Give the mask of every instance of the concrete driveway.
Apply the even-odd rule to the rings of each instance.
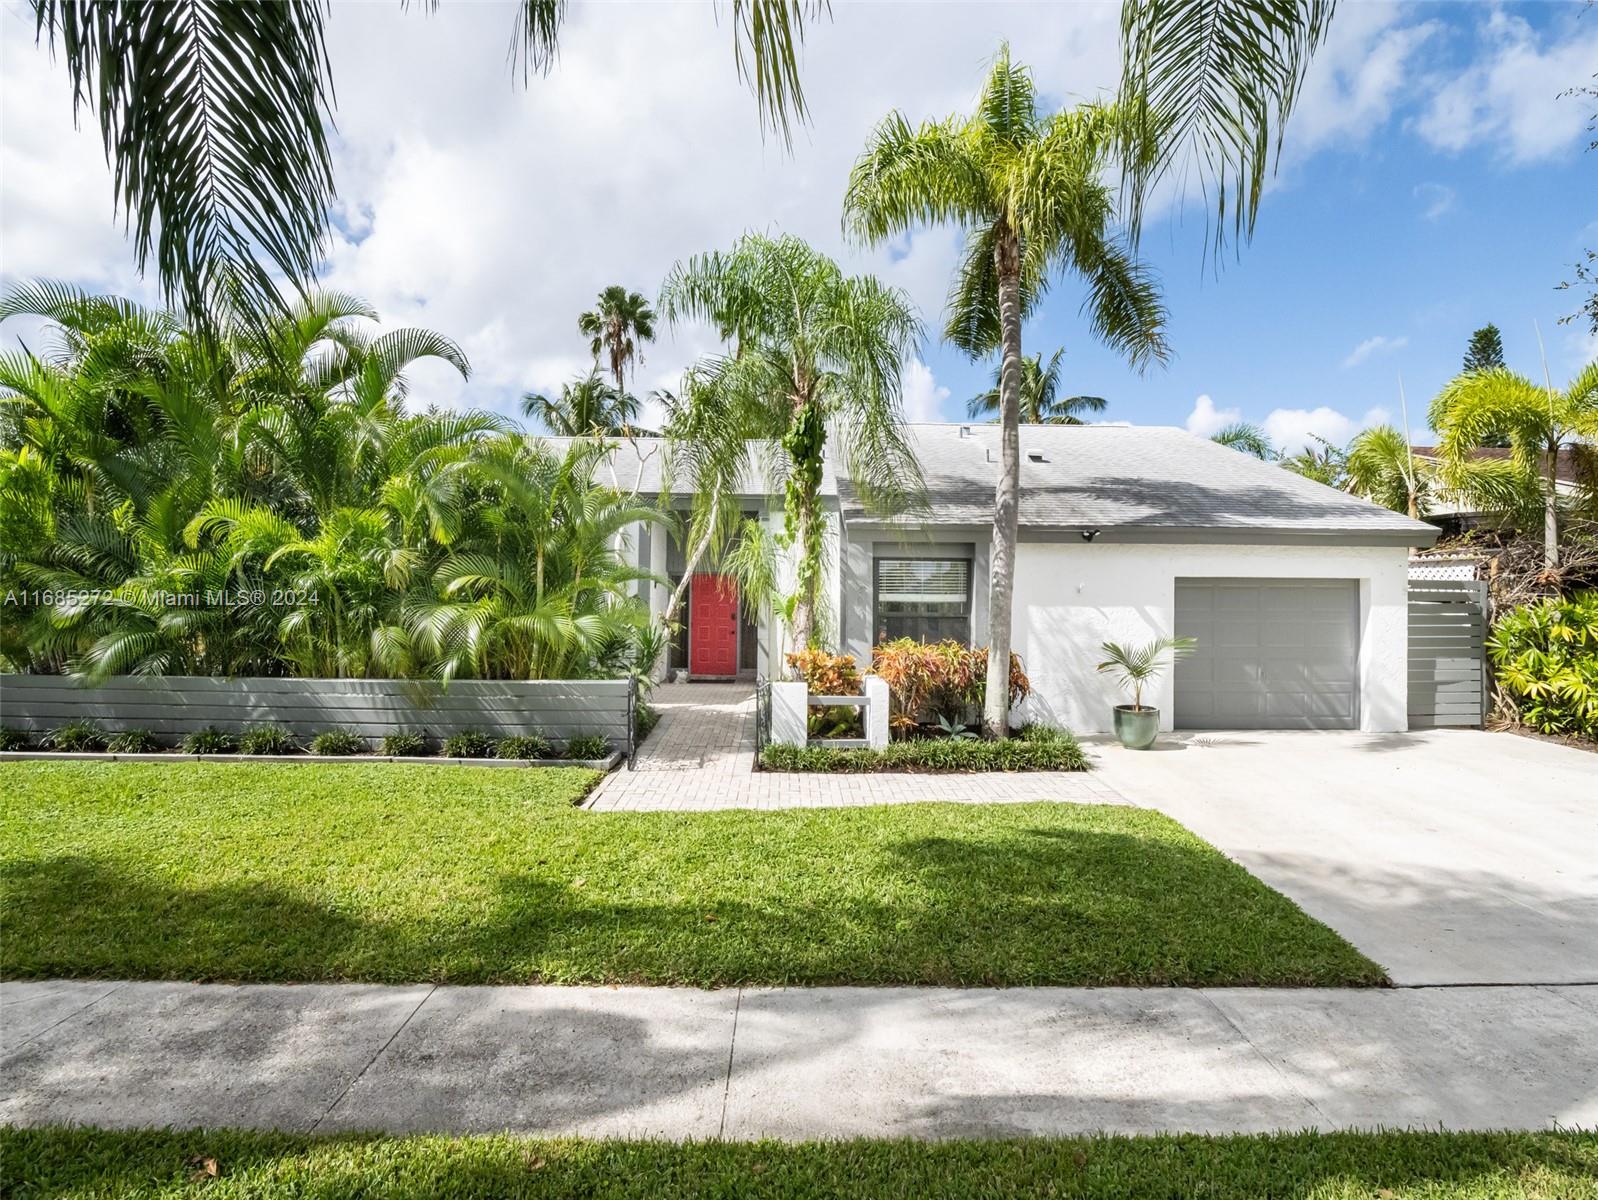
[[[1132,752],[1100,739],[1092,745],[1103,780],[1132,801],[1168,813],[1345,936],[1402,984],[1598,983],[1598,754],[1507,734],[1471,730],[1385,735],[1341,733],[1240,733],[1164,735],[1156,751]]]

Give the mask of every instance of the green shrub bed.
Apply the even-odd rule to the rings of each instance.
[[[945,739],[908,740],[890,743],[884,750],[770,745],[761,752],[761,768],[772,771],[838,773],[905,772],[1086,771],[1092,766],[1074,736],[1057,730],[1048,738],[1022,736],[1005,740]]]
[[[165,745],[148,731],[134,729],[108,734],[90,721],[77,720],[45,733],[36,741],[27,731],[0,726],[0,751],[137,754],[175,752],[212,755],[243,753],[252,756],[295,756],[302,750],[292,734],[281,726],[255,725],[237,736],[211,726],[187,734],[173,746]],[[609,758],[615,747],[601,734],[575,734],[561,753],[547,738],[536,734],[498,737],[469,729],[434,744],[419,732],[394,732],[382,738],[378,753],[386,757],[433,757],[441,751],[444,758],[597,761]],[[315,756],[364,757],[372,751],[367,739],[347,730],[333,729],[315,734],[306,748]],[[652,728],[659,715],[640,704],[640,741],[647,731],[642,713],[649,712],[648,728]]]
[[[1589,591],[1558,600],[1551,599],[1507,611],[1498,618],[1486,643],[1501,688],[1515,708],[1519,721],[1541,733],[1598,739],[1598,591]]]

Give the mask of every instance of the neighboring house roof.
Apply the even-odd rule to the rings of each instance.
[[[1574,484],[1580,479],[1575,450],[1569,447],[1564,447],[1559,450],[1555,465],[1556,480],[1560,484]],[[1469,457],[1474,460],[1507,460],[1512,453],[1508,448],[1490,447],[1479,447],[1470,451]],[[1411,450],[1416,456],[1432,461],[1440,461],[1440,448],[1433,446],[1414,445]]]
[[[1265,534],[1331,541],[1369,541],[1428,546],[1438,537],[1438,529],[1174,427],[1028,425],[1021,428],[1020,526],[1034,535],[1099,530],[1107,539],[1157,541],[1180,532],[1183,540],[1251,540]],[[978,526],[991,523],[1000,431],[997,425],[921,424],[908,427],[926,482],[932,523]],[[870,520],[846,479],[839,494],[846,519]]]
[[[1457,493],[1444,490],[1432,497],[1428,505],[1428,513],[1433,517],[1472,518],[1491,517],[1475,500]],[[1569,447],[1559,449],[1555,464],[1556,495],[1563,496],[1573,495],[1578,491],[1582,474],[1575,450]],[[1491,447],[1477,447],[1470,452],[1470,459],[1477,461],[1505,461],[1511,456],[1509,448]],[[1437,446],[1412,446],[1412,452],[1419,458],[1432,463],[1440,462],[1440,450]]]

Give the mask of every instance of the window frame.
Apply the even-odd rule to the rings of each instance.
[[[891,639],[884,636],[884,623],[881,619],[881,564],[916,563],[961,564],[965,572],[965,590],[960,602],[961,610],[958,616],[964,625],[963,637],[954,639],[969,647],[973,638],[975,566],[972,558],[956,554],[890,554],[872,556],[872,587],[871,630],[872,644],[876,645]],[[925,616],[907,619],[932,620],[954,620],[955,615],[943,618]]]

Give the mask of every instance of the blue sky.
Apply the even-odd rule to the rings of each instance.
[[[1470,331],[1490,321],[1500,325],[1510,366],[1540,376],[1538,324],[1557,382],[1593,356],[1593,341],[1558,319],[1573,310],[1573,293],[1554,290],[1586,245],[1598,244],[1598,152],[1583,153],[1584,139],[1531,161],[1520,161],[1502,138],[1482,137],[1457,150],[1441,149],[1415,129],[1425,104],[1400,104],[1356,145],[1333,145],[1286,167],[1264,203],[1253,242],[1206,265],[1203,209],[1190,203],[1183,223],[1156,228],[1144,241],[1145,257],[1163,276],[1176,355],[1169,367],[1131,376],[1116,355],[1095,343],[1076,310],[1080,297],[1067,283],[1026,332],[1031,350],[1066,345],[1071,390],[1111,398],[1109,415],[1143,423],[1183,423],[1203,393],[1216,408],[1261,421],[1275,408],[1313,410],[1324,405],[1357,419],[1373,408],[1399,413],[1398,388],[1401,374],[1418,437],[1430,397],[1458,369]],[[1424,13],[1439,24],[1428,69],[1464,71],[1484,50],[1479,8],[1436,5]],[[1545,4],[1510,9],[1550,41],[1598,24],[1598,8],[1577,24],[1571,8]],[[954,396],[966,396],[988,376],[941,347],[927,361]],[[1569,97],[1559,103],[1587,112],[1594,102]],[[1542,80],[1551,93],[1580,80]]]
[[[733,72],[727,28],[706,4],[577,3],[572,7],[556,71],[524,89],[504,69],[512,10],[504,4],[444,4],[430,17],[421,6],[334,4],[328,35],[340,107],[335,151],[340,204],[325,280],[371,299],[389,324],[426,324],[459,340],[475,367],[468,383],[435,364],[415,371],[412,394],[420,401],[512,411],[523,390],[550,390],[589,367],[574,317],[615,281],[652,295],[673,262],[754,229],[798,233],[846,263],[905,287],[926,315],[932,337],[907,374],[906,406],[915,416],[955,418],[992,372],[936,342],[941,304],[958,248],[951,230],[926,230],[893,247],[864,252],[843,241],[838,208],[849,166],[872,125],[892,106],[915,118],[968,110],[995,47],[1007,38],[1053,104],[1109,93],[1116,81],[1116,5],[839,3],[807,40],[803,73],[814,117],[789,154],[758,132],[752,101]],[[1286,443],[1318,431],[1338,439],[1397,412],[1397,374],[1402,371],[1418,435],[1428,399],[1457,366],[1470,330],[1491,319],[1501,326],[1512,365],[1538,370],[1533,322],[1540,323],[1556,378],[1595,355],[1594,338],[1556,321],[1576,303],[1555,288],[1587,245],[1598,246],[1598,152],[1584,152],[1590,102],[1557,96],[1598,69],[1598,7],[1581,4],[1418,3],[1346,2],[1311,73],[1253,242],[1215,268],[1205,260],[1205,211],[1197,199],[1150,222],[1142,249],[1164,281],[1176,360],[1140,378],[1095,343],[1077,316],[1080,290],[1067,278],[1025,332],[1029,352],[1065,345],[1070,388],[1110,398],[1109,419],[1211,428],[1232,415],[1265,424]],[[0,20],[0,280],[48,275],[154,300],[154,287],[137,276],[111,205],[111,184],[93,130],[73,130],[65,74],[32,44],[32,16],[15,0],[3,0]],[[712,331],[685,326],[646,351],[641,388],[672,386],[687,362],[716,346]],[[12,322],[4,340],[32,332]]]

